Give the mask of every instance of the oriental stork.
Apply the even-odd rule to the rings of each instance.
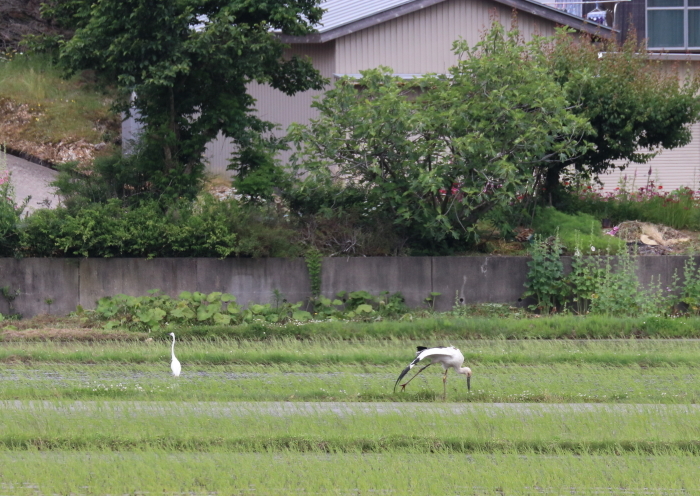
[[[421,372],[431,365],[438,363],[442,365],[444,371],[443,380],[443,385],[444,391],[442,400],[446,400],[446,387],[447,373],[450,368],[454,368],[457,373],[466,375],[468,389],[470,392],[470,379],[473,371],[468,367],[463,367],[464,357],[459,349],[452,346],[448,347],[438,347],[430,348],[419,346],[417,348],[416,358],[402,371],[395,384],[394,388],[394,392],[401,379],[419,362],[424,359],[428,359],[430,363],[421,368],[413,377],[403,384],[401,384],[402,391],[405,391],[405,387]]]

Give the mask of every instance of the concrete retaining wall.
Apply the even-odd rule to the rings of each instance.
[[[136,296],[147,294],[148,290],[157,289],[176,297],[181,291],[226,292],[236,296],[240,304],[271,302],[274,290],[278,290],[291,302],[301,301],[310,295],[310,281],[304,259],[228,259],[222,260],[206,258],[120,259],[0,259],[0,284],[20,293],[13,302],[14,310],[26,317],[47,313],[63,315],[75,310],[78,304],[87,309],[94,308],[98,298],[122,293]],[[449,310],[456,301],[467,304],[489,302],[519,305],[527,273],[528,257],[415,257],[393,258],[325,258],[322,267],[322,293],[330,298],[340,291],[366,290],[373,294],[401,291],[412,308],[424,305],[424,300],[432,291],[441,293],[436,300],[435,309]],[[646,285],[653,278],[668,286],[676,269],[680,275],[687,257],[641,256],[638,263],[638,277]],[[0,296],[0,313],[10,313],[8,301]]]

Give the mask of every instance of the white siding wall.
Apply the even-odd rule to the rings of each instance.
[[[656,186],[663,186],[664,191],[673,190],[683,186],[696,190],[700,188],[700,122],[692,126],[693,139],[691,143],[685,147],[669,150],[664,150],[647,164],[631,164],[624,171],[616,170],[599,178],[604,184],[604,192],[612,191],[627,177],[627,189],[646,187],[648,177],[653,181]],[[652,172],[649,176],[650,167]]]
[[[663,186],[663,190],[669,191],[684,187],[688,187],[696,190],[700,188],[700,123],[696,123],[691,128],[693,138],[690,144],[681,148],[664,150],[647,164],[630,164],[624,171],[616,170],[599,177],[604,186],[603,192],[611,192],[627,177],[627,189],[645,187],[648,179],[652,179],[656,186]],[[681,83],[685,77],[691,76],[699,70],[700,62],[674,61],[676,62],[660,62],[651,66],[653,70],[678,75]],[[624,162],[618,160],[617,164],[622,165]],[[649,176],[650,167],[652,172]]]
[[[336,64],[338,73],[351,74],[381,65],[391,67],[395,73],[416,74],[432,72],[445,73],[457,60],[451,49],[454,41],[462,37],[471,45],[477,43],[483,34],[490,26],[494,15],[504,24],[510,27],[512,10],[506,6],[485,0],[450,0],[338,39]],[[520,12],[517,19],[521,34],[527,41],[535,34],[546,36],[554,33],[555,23]]]

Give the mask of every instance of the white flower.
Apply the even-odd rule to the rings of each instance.
[[[591,251],[593,252],[597,251],[596,250],[595,246],[591,246]]]

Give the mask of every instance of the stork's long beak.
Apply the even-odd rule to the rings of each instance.
[[[470,391],[470,384],[471,376],[469,375],[468,374],[467,379],[468,391]]]
[[[411,367],[409,366],[407,366],[401,373],[398,378],[395,384],[394,389],[394,393],[396,389],[396,387],[401,379],[407,374]]]

